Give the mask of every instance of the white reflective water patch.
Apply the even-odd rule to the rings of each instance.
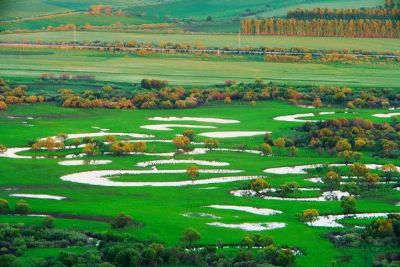
[[[210,132],[200,133],[199,135],[201,136],[213,138],[230,138],[247,137],[251,137],[261,135],[263,135],[271,132],[263,131],[222,131],[220,132]]]
[[[212,129],[217,127],[211,126],[192,125],[180,124],[156,124],[154,125],[146,125],[140,126],[140,128],[149,130],[164,131],[172,131],[174,127],[175,128],[184,128],[203,129]]]
[[[58,162],[59,165],[66,166],[74,166],[91,165],[104,165],[112,163],[112,161],[110,160],[67,160],[69,161],[64,161]]]
[[[283,212],[281,211],[271,209],[263,208],[258,208],[246,206],[225,205],[211,205],[205,207],[217,209],[230,210],[241,211],[258,215],[262,215],[267,216],[276,214],[280,214]]]
[[[352,219],[362,219],[377,218],[386,217],[390,214],[400,214],[398,213],[358,213],[360,214],[344,215],[333,215],[319,216],[312,222],[308,222],[307,224],[314,227],[324,227],[339,228],[343,228],[344,226],[336,221],[347,218]]]
[[[60,196],[51,195],[41,194],[10,194],[11,197],[29,198],[40,199],[58,200],[62,200],[67,198],[66,197]]]
[[[140,167],[144,167],[160,165],[171,164],[194,164],[204,166],[229,166],[230,164],[226,162],[211,161],[201,160],[183,160],[169,159],[167,160],[158,160],[142,162],[137,163],[136,166]]]
[[[298,114],[279,116],[274,118],[274,120],[278,121],[293,122],[314,122],[318,120],[303,119],[301,118],[313,117],[317,115],[332,115],[336,113],[334,112],[321,112],[317,113],[310,113]]]
[[[152,117],[147,119],[157,121],[187,121],[204,122],[209,123],[228,124],[232,124],[239,123],[241,122],[237,120],[227,119],[213,118],[197,117]]]
[[[371,115],[374,117],[381,118],[389,118],[397,116],[400,116],[400,113],[389,113],[387,114],[375,114]]]
[[[217,222],[213,222],[211,223],[207,223],[208,225],[213,226],[219,227],[226,228],[238,229],[246,231],[260,231],[277,229],[286,227],[286,223],[275,222],[261,223],[250,223],[232,224],[228,224]]]
[[[222,183],[251,180],[263,177],[257,176],[236,176],[220,177],[204,179],[179,181],[163,182],[119,182],[110,180],[110,178],[123,175],[135,175],[158,174],[181,174],[186,173],[186,170],[104,170],[100,171],[91,171],[78,173],[62,176],[60,180],[91,185],[115,187],[177,187],[195,185],[200,185]],[[199,170],[200,173],[219,174],[230,174],[243,172],[240,170],[220,170]]]

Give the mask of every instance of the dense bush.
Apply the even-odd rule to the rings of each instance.
[[[145,89],[161,89],[166,87],[167,85],[167,81],[165,81],[154,79],[148,80],[150,79],[143,79],[141,82],[141,87]]]
[[[10,209],[8,201],[3,199],[0,199],[0,214],[8,213]]]
[[[377,89],[365,88],[361,90],[355,90],[345,87],[320,86],[310,87],[279,85],[271,83],[265,83],[260,79],[251,84],[236,83],[229,80],[223,87],[219,86],[213,88],[203,89],[175,87],[167,87],[166,82],[155,80],[143,80],[142,85],[135,85],[129,89],[118,89],[106,84],[102,90],[85,90],[77,92],[67,89],[62,89],[55,95],[44,94],[40,95],[28,95],[26,86],[18,86],[11,88],[5,81],[0,79],[0,110],[6,109],[8,104],[31,103],[50,101],[57,101],[65,107],[90,108],[131,109],[137,108],[144,109],[178,109],[193,108],[207,104],[213,101],[223,101],[228,104],[234,101],[243,101],[254,104],[258,101],[275,100],[284,100],[297,105],[311,105],[318,107],[325,105],[334,105],[351,108],[385,108],[393,106],[400,106],[400,95],[393,89]],[[61,79],[68,78],[64,73]]]
[[[31,210],[31,208],[29,204],[24,200],[19,200],[21,201],[18,201],[15,207],[15,212],[21,214],[28,214]]]
[[[336,246],[341,247],[356,247],[381,246],[398,247],[400,243],[400,215],[394,214],[388,216],[388,218],[382,219],[376,219],[364,229],[360,230],[350,230],[342,232],[335,232],[331,233],[327,236]]]
[[[400,156],[400,142],[398,137],[400,136],[400,124],[397,123],[397,120],[393,120],[391,124],[387,123],[374,123],[368,120],[360,119],[354,119],[350,120],[344,119],[335,119],[322,122],[306,123],[302,126],[297,128],[297,133],[294,139],[297,146],[308,146],[314,148],[319,151],[326,151],[330,153],[339,153],[339,156],[346,157],[354,157],[358,154],[351,154],[347,155],[345,151],[369,151],[381,157],[387,157],[396,158]]]
[[[26,249],[33,248],[38,248],[55,247],[64,248],[70,246],[80,246],[93,243],[92,239],[84,233],[72,230],[58,229],[50,229],[47,227],[42,227],[26,226],[22,224],[0,224],[0,246],[3,254],[12,254],[18,256],[22,254]]]
[[[392,267],[400,266],[400,252],[388,252],[390,253],[386,253],[378,255],[375,260],[373,264],[374,267]]]
[[[123,213],[121,213],[112,221],[111,226],[116,229],[125,228],[129,226],[133,225],[133,221],[132,217]]]
[[[18,266],[17,258],[30,248],[65,248],[71,246],[86,246],[86,252],[81,254],[68,252],[62,252],[57,256],[48,257],[31,262],[31,266],[45,267],[56,266],[96,266],[107,267],[118,266],[122,267],[137,266],[175,265],[196,266],[259,266],[263,264],[273,264],[277,266],[291,266],[294,261],[295,250],[275,245],[270,237],[259,235],[248,235],[243,240],[252,240],[252,244],[231,244],[237,246],[248,247],[232,254],[227,257],[222,253],[217,253],[217,246],[194,247],[190,248],[177,246],[169,247],[154,241],[140,241],[130,235],[109,232],[101,234],[77,231],[69,229],[49,229],[47,223],[50,218],[46,218],[41,226],[26,226],[22,224],[0,224],[0,245],[1,249],[0,266]],[[198,234],[196,230],[188,228],[183,235],[185,243],[193,245],[193,241],[198,240]],[[252,247],[258,247],[262,250],[253,250]]]

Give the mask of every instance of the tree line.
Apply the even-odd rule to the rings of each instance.
[[[400,20],[400,9],[381,9],[377,8],[353,9],[342,9],[322,8],[306,9],[298,8],[294,10],[289,10],[287,14],[287,18],[292,19],[310,20],[311,19],[338,19],[347,20],[354,19],[352,20],[365,19],[388,20]]]
[[[369,64],[376,63],[382,64],[389,63],[396,63],[400,62],[400,57],[383,57],[379,56],[373,57],[360,57],[353,54],[344,54],[336,53],[321,55],[316,55],[312,53],[305,53],[297,55],[280,54],[270,54],[265,56],[264,59],[267,62],[308,62],[331,63],[341,63],[346,64],[365,63]]]
[[[8,105],[24,103],[55,102],[65,107],[86,108],[136,109],[177,109],[194,108],[209,104],[215,101],[219,101],[229,104],[236,102],[244,102],[255,106],[257,101],[284,100],[295,105],[310,105],[316,107],[321,107],[325,105],[332,105],[351,109],[356,108],[387,108],[400,106],[400,96],[395,89],[389,88],[378,89],[372,88],[364,88],[360,90],[354,90],[348,87],[330,86],[293,86],[281,84],[267,83],[260,79],[248,84],[228,80],[222,85],[204,89],[176,87],[170,87],[167,82],[153,79],[145,79],[140,83],[128,88],[115,88],[109,85],[105,85],[101,88],[96,90],[85,90],[78,92],[68,89],[61,89],[56,94],[40,93],[31,96],[26,86],[20,85],[13,87],[9,85],[5,81],[0,79],[0,111],[7,109]]]
[[[375,258],[371,266],[377,267],[390,266],[397,266],[400,261],[400,253],[398,249],[392,250],[391,248],[399,247],[400,239],[400,215],[396,214],[389,214],[387,218],[375,219],[365,227],[361,228],[361,230],[357,229],[351,229],[343,231],[336,231],[328,234],[327,237],[336,247],[343,248],[361,248],[367,250],[374,247],[374,251],[380,252]],[[384,252],[377,248],[390,248],[388,252]]]
[[[400,9],[400,0],[385,0],[384,7],[388,9],[393,9],[395,8]]]
[[[227,256],[217,251],[219,247],[223,248],[225,244],[221,243],[205,246],[197,245],[202,236],[197,230],[191,227],[184,229],[178,245],[174,246],[168,246],[154,239],[141,241],[131,235],[110,231],[99,233],[69,229],[60,229],[55,227],[55,219],[51,217],[45,217],[40,225],[8,224],[0,224],[0,233],[2,249],[0,256],[0,266],[14,267],[21,266],[18,258],[24,255],[27,251],[37,248],[59,248],[78,247],[87,249],[85,253],[78,253],[63,251],[57,254],[32,260],[29,265],[38,267],[51,266],[69,267],[74,266],[111,267],[117,266],[121,267],[136,266],[222,266],[231,267],[247,266],[252,267],[261,266],[292,266],[294,262],[294,249],[276,244],[271,237],[262,235],[246,235],[241,242],[234,244],[226,244],[241,248],[234,251]],[[125,220],[120,213],[119,218]]]
[[[111,5],[91,5],[89,8],[88,13],[91,15],[104,15],[109,16],[113,15],[118,16],[125,16],[125,12],[124,11],[120,9],[113,12],[113,9]]]
[[[321,107],[325,105],[332,105],[350,108],[384,108],[400,106],[400,96],[395,89],[387,89],[377,90],[373,88],[368,88],[361,90],[353,90],[347,87],[327,86],[314,86],[310,87],[278,85],[273,83],[266,83],[261,80],[257,80],[252,84],[237,84],[233,81],[226,81],[225,86],[218,88],[201,89],[191,88],[186,89],[182,87],[167,87],[160,89],[139,90],[133,93],[124,91],[107,86],[100,90],[95,91],[89,90],[82,92],[74,92],[70,90],[62,90],[56,100],[66,107],[94,108],[98,107],[111,108],[165,109],[175,109],[194,108],[199,106],[203,106],[215,101],[221,101],[226,104],[230,104],[234,102],[246,102],[254,105],[257,101],[284,100],[295,105],[311,105],[315,107]]]
[[[243,35],[273,35],[296,36],[336,37],[352,37],[375,38],[400,38],[400,21],[390,20],[364,19],[351,20],[335,19],[309,19],[311,20],[295,19],[268,18],[266,19],[245,19],[241,21],[241,30]]]

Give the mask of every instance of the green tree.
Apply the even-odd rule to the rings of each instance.
[[[393,236],[394,231],[393,220],[389,219],[378,219],[374,221],[367,229],[368,234],[375,237],[388,237]]]
[[[199,176],[199,168],[196,166],[192,166],[188,167],[186,171],[187,174],[191,179],[193,183]]]
[[[111,224],[112,228],[117,229],[125,228],[130,226],[133,224],[133,220],[131,216],[124,214],[126,213],[120,212],[112,222]]]
[[[280,137],[273,141],[273,145],[278,148],[277,152],[280,154],[282,154],[281,148],[284,148],[286,146],[286,142],[285,138]]]
[[[285,139],[281,137],[273,141],[273,145],[280,148],[285,147],[286,143]]]
[[[47,228],[49,229],[54,228],[55,224],[55,222],[54,218],[50,216],[46,216],[42,222],[42,227]]]
[[[314,209],[308,209],[304,211],[301,217],[303,222],[311,223],[311,224],[316,220],[319,215],[319,214],[318,210]]]
[[[294,255],[292,251],[293,250],[280,248],[278,246],[274,245],[270,245],[268,246],[262,250],[261,255],[262,259],[269,263],[273,264],[273,266],[283,266],[287,267],[289,266],[293,266],[294,260]]]
[[[203,142],[205,143],[205,147],[211,150],[214,149],[218,148],[219,146],[219,141],[217,139],[213,139],[209,138],[211,139],[207,139]]]
[[[177,149],[187,150],[190,143],[190,139],[188,137],[184,136],[178,136],[174,138],[173,141],[174,144]]]
[[[9,212],[10,210],[9,203],[8,201],[4,199],[0,199],[0,214],[4,214]]]
[[[386,182],[390,182],[392,179],[398,175],[398,170],[396,166],[392,164],[386,164],[382,166],[381,169],[384,173],[384,175],[383,176]]]
[[[110,148],[112,153],[119,156],[124,154],[128,154],[134,151],[137,144],[129,143],[131,142],[121,141],[116,141],[111,144],[111,148]]]
[[[355,163],[351,166],[350,167],[350,173],[358,178],[358,179],[362,177],[366,177],[369,171],[365,164],[359,163]]]
[[[68,137],[68,135],[64,133],[58,133],[57,135],[57,139],[60,141],[64,142]]]
[[[356,152],[349,150],[345,150],[338,153],[338,156],[344,159],[345,164],[349,164],[352,161],[357,161],[361,159],[362,155],[360,152]]]
[[[356,201],[354,197],[347,197],[343,199],[341,203],[341,206],[343,210],[344,214],[354,214],[356,211]]]
[[[298,149],[298,148],[294,146],[290,146],[288,149],[289,155],[293,157],[297,155],[299,150]]]
[[[371,189],[371,188],[375,187],[380,180],[380,179],[379,175],[370,173],[368,173],[365,177],[364,179],[365,185],[367,189]]]
[[[195,132],[194,130],[186,130],[183,132],[183,136],[187,137],[188,138],[189,138],[190,141],[193,141],[194,140]]]
[[[0,111],[4,111],[7,110],[7,105],[4,101],[0,101]]]
[[[261,177],[250,182],[250,189],[256,193],[256,195],[260,195],[261,191],[269,187],[268,183],[263,179]]]
[[[97,149],[96,149],[97,147],[95,143],[88,143],[84,145],[83,150],[84,153],[89,156],[93,156],[95,153]]]
[[[78,139],[79,138],[74,138],[72,141],[72,145],[76,147],[74,148],[78,148],[78,146],[82,144],[82,140]]]
[[[28,214],[31,210],[31,208],[29,204],[24,200],[19,200],[21,201],[18,201],[15,208],[15,212],[19,214]]]
[[[181,241],[189,246],[189,247],[192,246],[193,243],[199,240],[200,240],[201,236],[199,232],[195,229],[191,227],[185,229],[181,238]]]
[[[271,133],[266,133],[264,136],[264,143],[268,144],[272,146],[273,145],[273,141]]]
[[[252,238],[251,236],[247,235],[245,236],[244,236],[241,242],[243,246],[244,246],[250,249],[250,248],[254,247],[255,243],[255,242]]]
[[[7,151],[7,147],[4,145],[0,144],[0,153],[5,153]]]
[[[341,152],[347,150],[351,150],[352,146],[351,145],[348,141],[347,139],[341,139],[336,143],[335,148],[337,152]]]
[[[260,149],[263,154],[267,156],[268,156],[272,155],[272,148],[269,144],[265,143],[261,145]]]
[[[324,184],[328,187],[329,190],[333,190],[339,188],[340,186],[340,184],[341,178],[339,174],[333,171],[329,171],[325,176],[323,179]]]
[[[293,182],[293,181],[291,182],[287,182],[281,185],[280,186],[278,191],[281,195],[285,196],[289,194],[289,193],[293,193],[297,191],[299,187],[299,184],[297,182]]]
[[[19,266],[17,262],[17,257],[11,254],[5,254],[0,256],[0,267],[15,267]]]

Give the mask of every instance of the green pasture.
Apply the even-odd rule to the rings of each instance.
[[[249,1],[221,0],[191,1],[193,0],[151,1],[136,0],[132,1],[96,1],[92,0],[78,1],[55,0],[57,1],[36,0],[22,1],[2,0],[0,4],[0,21],[5,21],[0,26],[2,30],[30,29],[38,30],[50,26],[54,27],[69,23],[81,26],[88,24],[99,26],[112,24],[118,22],[125,24],[133,24],[167,22],[174,23],[177,28],[194,32],[236,32],[239,28],[241,17],[250,16],[266,17],[279,16],[284,16],[288,10],[300,7],[320,7],[343,8],[375,7],[382,4],[380,0],[355,1],[343,0],[321,0],[317,1],[311,0],[253,0]],[[129,17],[97,16],[92,16],[82,12],[87,11],[89,6],[95,4],[109,4],[115,9],[123,9]],[[211,21],[205,21],[211,15]],[[68,14],[64,12],[74,12],[74,14]]]
[[[383,4],[378,0],[372,0],[364,1],[358,0],[354,1],[342,0],[338,0],[334,1],[330,0],[321,0],[317,1],[307,0],[267,0],[269,1],[261,0],[242,1],[230,0],[208,0],[202,1],[180,0],[181,1],[163,2],[154,6],[142,6],[131,8],[132,12],[144,12],[148,17],[156,19],[166,17],[166,18],[193,19],[204,19],[208,16],[218,19],[228,19],[238,17],[246,11],[258,11],[262,9],[274,15],[284,15],[286,10],[306,4],[310,6],[327,7],[333,7],[337,8],[346,7],[351,7],[353,8],[377,6]]]
[[[334,1],[326,0],[324,1],[319,0],[315,1],[286,1],[289,3],[285,3],[285,1],[280,1],[280,3],[284,3],[287,5],[280,8],[278,7],[269,11],[266,11],[256,16],[263,17],[285,16],[290,8],[291,9],[301,8],[308,9],[320,7],[333,8],[331,9],[352,8],[359,8],[363,7],[368,8],[374,7],[382,5],[382,1],[376,0],[355,1],[349,0]],[[279,5],[277,2],[277,6]]]
[[[2,0],[0,3],[0,21],[14,20],[19,18],[22,19],[29,19],[33,20],[38,19],[42,16],[51,15],[74,11],[86,11],[90,5],[103,4],[109,4],[116,8],[126,8],[139,5],[150,5],[157,1],[151,0],[113,0],[109,1],[85,0],[50,0]]]
[[[13,49],[0,49],[0,77],[15,80],[37,79],[44,73],[53,73],[58,74],[66,72],[72,74],[95,74],[97,81],[114,82],[124,82],[128,83],[139,82],[144,78],[153,78],[166,80],[173,85],[211,85],[220,84],[227,80],[235,80],[239,82],[251,82],[258,78],[269,81],[291,84],[312,85],[325,84],[355,87],[398,87],[400,79],[400,69],[398,64],[357,64],[281,63],[264,62],[262,57],[190,55],[186,54],[154,54],[142,57],[132,54],[89,51],[41,50],[44,54],[28,53],[24,51]]]
[[[238,182],[180,187],[106,187],[64,182],[59,178],[64,175],[91,170],[113,170],[152,169],[134,166],[139,162],[167,158],[154,156],[127,156],[99,155],[92,158],[113,160],[111,164],[95,166],[61,166],[57,164],[64,159],[20,159],[0,158],[0,197],[9,200],[12,207],[20,198],[8,196],[13,193],[24,193],[62,195],[68,198],[61,201],[37,199],[27,199],[35,213],[44,213],[112,217],[122,211],[127,213],[145,225],[123,230],[141,239],[155,238],[170,245],[177,244],[182,231],[187,227],[195,227],[202,235],[201,244],[214,244],[220,240],[227,243],[238,242],[247,232],[240,230],[212,227],[205,223],[216,221],[226,223],[259,222],[286,222],[287,228],[261,232],[274,237],[277,243],[298,247],[305,255],[296,257],[296,265],[301,266],[326,266],[347,253],[335,248],[323,235],[333,229],[308,227],[299,220],[299,213],[308,208],[316,208],[323,214],[341,214],[340,202],[293,202],[234,197],[228,191],[241,188],[245,182]],[[274,116],[324,111],[337,111],[334,115],[318,116],[314,119],[362,117],[381,122],[389,120],[373,118],[371,114],[389,112],[384,110],[359,110],[345,114],[339,109],[324,108],[312,110],[294,106],[281,102],[267,101],[258,103],[256,107],[235,102],[230,105],[217,103],[196,109],[184,110],[140,110],[66,109],[51,104],[17,105],[11,106],[8,111],[0,113],[0,143],[10,147],[26,146],[28,141],[55,135],[60,132],[69,133],[97,132],[92,127],[110,128],[110,132],[127,132],[153,134],[155,139],[171,139],[185,128],[175,128],[171,131],[142,130],[141,125],[165,123],[147,119],[154,116],[181,116],[212,117],[240,120],[239,124],[221,124],[189,122],[170,122],[176,124],[212,125],[217,129],[197,129],[196,133],[211,131],[272,131],[274,138],[292,133],[293,128],[302,123],[274,121]],[[190,156],[180,155],[176,159],[194,159],[224,161],[231,164],[226,167],[215,167],[199,166],[203,169],[217,168],[238,169],[245,171],[241,175],[263,175],[263,168],[318,163],[341,163],[340,159],[327,155],[319,155],[308,149],[301,149],[297,157],[289,157],[284,149],[275,151],[275,156],[269,157],[238,152],[224,152],[212,151],[202,155]],[[357,211],[362,212],[392,212],[400,209],[392,204],[399,200],[400,192],[391,191],[379,192],[375,195],[357,200]],[[271,216],[263,216],[237,211],[211,209],[204,206],[217,204],[247,206],[282,210],[282,214]],[[110,228],[105,223],[82,220],[55,219],[58,227],[72,227],[76,229],[93,229],[101,232]],[[184,179],[184,175],[142,175],[111,178],[117,181],[176,181]],[[267,175],[267,180],[274,188],[287,181],[297,181],[301,186],[314,187],[318,185],[303,180],[308,175]],[[220,147],[233,147],[239,143],[255,150],[263,141],[263,136],[256,137],[221,139]],[[363,251],[354,250],[350,262],[341,264],[345,266],[370,265],[375,253],[365,257]],[[11,222],[40,223],[40,218],[0,216],[0,222]],[[172,144],[148,143],[148,150],[155,152],[175,151]],[[375,159],[366,153],[361,161],[368,163],[389,163],[400,164],[399,160]],[[181,216],[187,212],[196,213],[202,212],[219,215],[221,219]],[[35,258],[39,255],[53,255],[54,250],[33,250],[25,256]],[[160,165],[159,169],[184,169],[189,165]],[[25,117],[34,117],[29,122],[33,127],[24,126]],[[201,174],[198,179],[206,179],[213,175]],[[194,140],[199,142],[206,139],[198,136]],[[203,189],[211,186],[217,189]],[[9,119],[11,115],[18,119]],[[24,152],[28,155],[34,152]]]
[[[114,16],[96,15],[90,15],[86,13],[73,13],[75,14],[62,15],[49,18],[45,18],[32,20],[26,20],[9,23],[0,23],[0,30],[8,30],[25,29],[29,30],[46,29],[48,26],[57,27],[61,25],[72,24],[79,26],[84,26],[85,24],[89,24],[95,26],[104,26],[113,24],[117,22],[124,24],[137,25],[142,24],[147,22],[144,19],[136,17],[120,17]]]

